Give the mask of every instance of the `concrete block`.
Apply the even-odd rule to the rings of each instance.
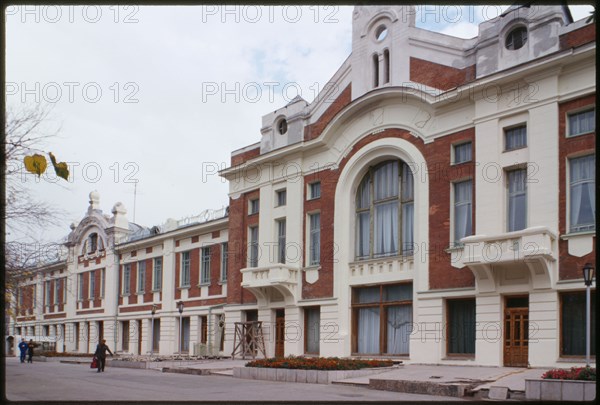
[[[242,367],[234,367],[233,370],[233,376],[236,378],[241,378],[241,371]]]
[[[492,386],[489,390],[488,396],[490,399],[499,400],[504,400],[508,399],[508,387],[503,387]]]
[[[330,373],[330,377],[329,381],[330,383],[334,381],[339,381],[344,379],[345,372],[342,370],[337,370],[335,371],[331,371]]]
[[[266,368],[259,368],[258,370],[258,374],[257,379],[262,380],[268,380],[268,369]]]
[[[267,371],[267,377],[266,379],[270,381],[277,381],[277,369],[273,368],[268,368]]]
[[[309,370],[296,370],[296,382],[299,383],[306,383],[307,381],[307,371]]]
[[[290,369],[289,370],[285,370],[287,371],[286,376],[286,382],[296,382],[296,375],[298,370]]]
[[[241,367],[241,378],[246,379],[251,379],[252,368],[243,367],[242,369]]]
[[[541,400],[561,401],[561,383],[553,381],[542,381],[541,386]]]
[[[584,400],[587,401],[591,401],[595,400],[596,396],[596,382],[588,382],[584,383]]]
[[[328,384],[329,382],[329,372],[324,370],[318,370],[317,377],[317,383],[320,384]]]
[[[575,381],[563,381],[562,388],[562,401],[584,401],[584,383]]]
[[[318,370],[307,370],[307,383],[311,383],[316,384],[318,380]]]
[[[541,396],[541,381],[535,380],[526,380],[525,383],[525,387],[526,399],[536,400],[540,400]]]
[[[285,382],[287,377],[287,370],[285,369],[275,369],[277,370],[277,374],[276,381],[278,381]]]

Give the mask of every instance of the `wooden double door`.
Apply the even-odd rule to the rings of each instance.
[[[285,332],[285,314],[284,309],[277,309],[276,311],[275,346],[275,357],[284,357]]]
[[[528,297],[518,297],[516,298],[507,298],[504,313],[504,366],[513,367],[527,367],[528,363],[529,333],[529,320]]]

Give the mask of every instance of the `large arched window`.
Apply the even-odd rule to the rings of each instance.
[[[360,183],[356,195],[356,238],[355,255],[358,260],[397,255],[411,255],[413,251],[413,213],[414,207],[413,178],[412,173],[407,164],[399,160],[389,160],[370,168]]]

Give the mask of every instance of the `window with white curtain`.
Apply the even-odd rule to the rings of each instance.
[[[353,352],[363,354],[408,355],[410,335],[412,331],[412,284],[395,284],[369,287],[354,288],[352,304],[354,321],[353,336]]]
[[[162,257],[158,257],[154,259],[153,272],[153,291],[157,291],[161,290],[162,286]]]
[[[414,209],[413,182],[413,177],[408,165],[398,160],[387,161],[370,168],[359,185],[356,196],[356,238],[355,255],[358,260],[363,259],[401,254],[406,255],[411,255],[413,251],[413,226],[414,222],[413,213]]]
[[[522,148],[527,146],[527,136],[526,125],[521,126],[512,128],[505,130],[505,151]]]
[[[277,235],[278,241],[278,262],[284,264],[285,264],[286,260],[286,220],[284,219],[275,221],[277,222],[278,236]]]
[[[200,284],[210,284],[210,264],[211,250],[210,246],[201,248],[201,275]]]
[[[89,271],[89,298],[92,299],[95,297],[95,292],[96,280],[96,276],[95,278],[96,273],[95,271],[91,271],[90,273]]]
[[[569,161],[570,182],[569,199],[570,214],[569,216],[570,232],[579,232],[593,230],[595,229],[595,155],[582,156],[584,157],[572,158]]]
[[[258,265],[259,248],[258,241],[258,226],[254,226],[249,228],[249,267],[257,267]]]
[[[129,294],[130,292],[130,276],[131,268],[130,264],[126,264],[124,265],[123,278],[123,288],[122,293],[125,294]]]
[[[190,285],[190,253],[189,251],[187,252],[182,252],[181,265],[181,277],[180,286],[183,287],[189,287]]]
[[[309,265],[311,266],[320,265],[320,213],[314,213],[309,215],[309,233]]]
[[[521,230],[527,228],[527,189],[526,185],[527,179],[527,173],[526,169],[518,169],[507,172],[508,202],[508,230],[509,232]]]
[[[137,288],[137,292],[139,293],[143,293],[145,289],[146,269],[146,262],[144,261],[139,261],[138,264],[138,269]]]
[[[454,183],[454,245],[460,245],[460,239],[467,236],[472,235],[472,180],[465,181]]]
[[[453,163],[458,164],[471,161],[472,159],[472,142],[467,142],[459,144],[453,146],[454,155],[453,158]]]
[[[568,115],[568,136],[575,136],[593,132],[595,132],[595,108],[590,110],[573,113]]]

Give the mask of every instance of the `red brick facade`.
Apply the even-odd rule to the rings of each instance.
[[[304,140],[306,141],[314,139],[318,137],[333,118],[345,107],[351,103],[351,84],[349,84],[331,104],[316,122],[305,127],[304,132]]]
[[[560,48],[561,50],[578,47],[587,43],[594,42],[596,38],[596,31],[595,24],[590,24],[583,27],[560,36]]]
[[[558,163],[559,169],[559,231],[560,235],[568,234],[567,225],[567,199],[568,189],[567,168],[568,158],[572,156],[577,156],[594,153],[596,145],[595,138],[595,132],[573,137],[566,137],[567,115],[570,111],[576,111],[586,107],[593,107],[595,104],[595,94],[594,94],[563,103],[559,105],[559,159]],[[568,254],[568,240],[559,239],[559,252],[560,256],[559,267],[559,279],[577,279],[582,278],[581,269],[586,262],[595,262],[596,248],[595,246],[596,238],[594,238],[594,248],[592,252],[580,258]]]
[[[435,88],[443,90],[448,90],[462,85],[475,79],[476,71],[475,65],[469,66],[463,69],[459,69],[449,66],[442,65],[437,63],[413,57],[410,57],[410,80],[414,82],[423,84]]]

